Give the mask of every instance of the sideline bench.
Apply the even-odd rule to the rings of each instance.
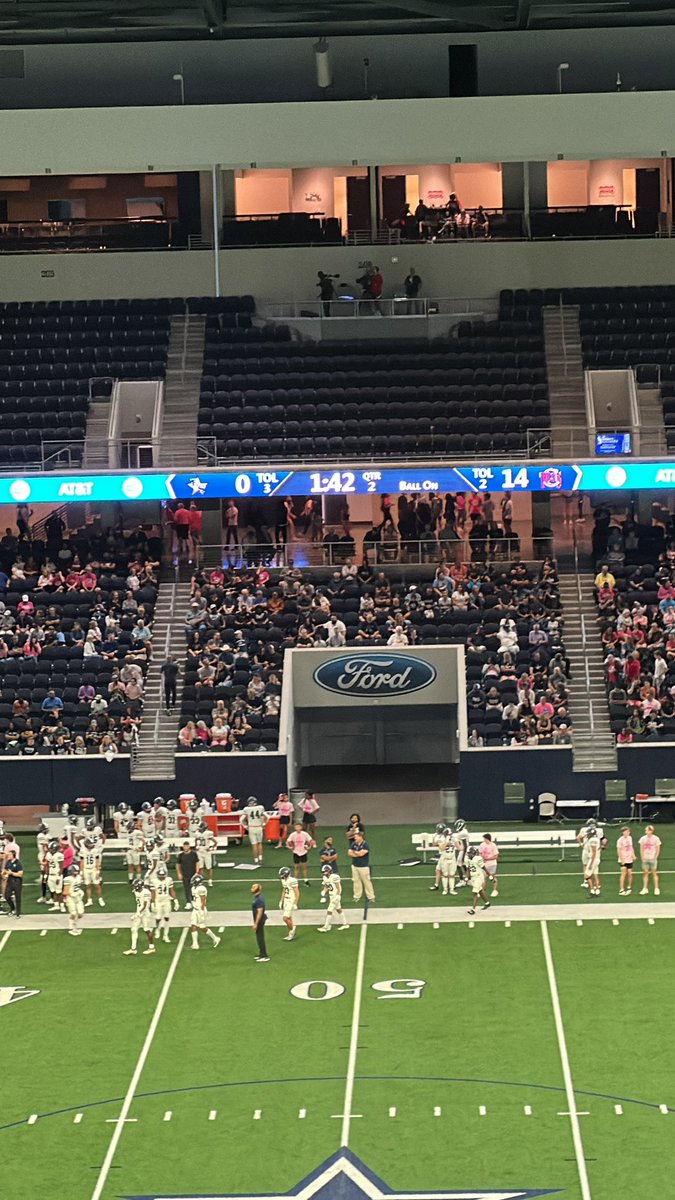
[[[529,830],[511,830],[491,831],[492,840],[500,850],[517,849],[536,850],[553,849],[560,850],[560,861],[564,861],[566,849],[573,848],[580,849],[576,840],[577,830],[570,828],[552,828],[548,826]],[[429,832],[412,834],[412,843],[415,850],[423,855],[423,862],[427,863],[427,855],[436,849],[433,839],[435,835]],[[476,835],[469,833],[470,842],[476,843]],[[602,825],[599,829],[602,836]]]

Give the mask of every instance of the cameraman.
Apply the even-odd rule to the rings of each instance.
[[[335,298],[335,290],[333,278],[319,270],[318,275],[318,286],[320,297],[324,317],[331,317],[331,303]]]

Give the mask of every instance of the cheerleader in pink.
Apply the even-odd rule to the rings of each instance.
[[[633,878],[633,868],[636,856],[630,829],[626,827],[621,830],[621,835],[617,840],[617,848],[618,862],[621,868],[620,877],[620,888],[619,893],[622,897],[631,894]]]

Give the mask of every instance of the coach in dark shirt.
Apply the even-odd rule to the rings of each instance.
[[[269,956],[267,953],[265,939],[265,926],[267,919],[265,900],[259,883],[251,886],[251,892],[253,897],[252,904],[253,927],[256,937],[258,949],[258,954],[255,960],[259,962],[269,961]]]
[[[12,857],[5,862],[4,871],[6,879],[5,886],[5,898],[10,910],[10,914],[17,918],[21,917],[22,891],[24,869],[21,861],[18,857]]]
[[[181,853],[177,856],[176,864],[178,876],[183,884],[186,900],[186,909],[191,908],[192,904],[190,885],[192,878],[197,871],[198,859],[196,851],[191,847],[189,842],[185,840]]]

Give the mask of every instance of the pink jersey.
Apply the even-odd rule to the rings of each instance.
[[[635,860],[635,851],[631,834],[621,836],[617,841],[617,846],[618,860],[621,865],[625,865],[632,864]]]
[[[653,834],[649,835],[645,834],[640,838],[639,842],[642,858],[650,860],[657,858],[661,847],[661,839]]]
[[[280,816],[289,816],[293,813],[294,807],[293,803],[287,799],[285,800],[279,800],[275,801],[274,805]]]
[[[304,831],[298,831],[292,833],[287,840],[286,845],[293,853],[302,855],[307,853],[312,843],[311,837]]]
[[[499,856],[499,849],[494,843],[482,842],[479,847],[479,852],[485,862],[489,862],[496,861]]]

